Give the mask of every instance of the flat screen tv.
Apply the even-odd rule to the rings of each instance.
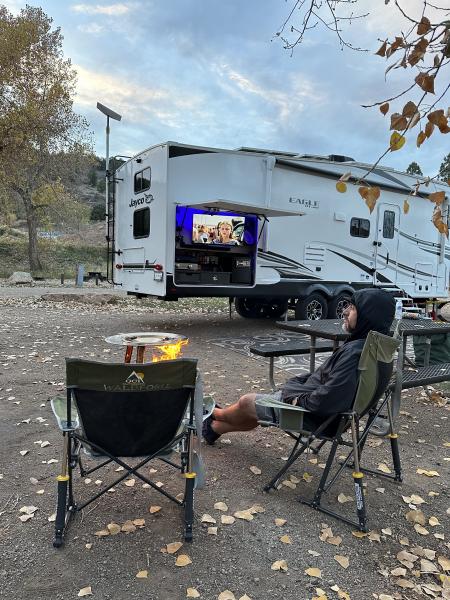
[[[246,218],[244,216],[227,214],[226,215],[216,214],[194,213],[192,224],[192,244],[199,244],[226,245],[234,246],[242,244]]]

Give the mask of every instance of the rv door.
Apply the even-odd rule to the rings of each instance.
[[[376,237],[374,241],[374,260],[375,266],[374,281],[374,285],[384,286],[389,283],[393,284],[397,284],[398,268],[397,261],[398,255],[400,216],[400,210],[399,206],[392,204],[382,203],[377,206],[377,218]]]

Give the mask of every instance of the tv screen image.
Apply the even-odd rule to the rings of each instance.
[[[243,239],[246,217],[239,215],[232,215],[228,214],[224,215],[217,214],[194,213],[192,224],[192,242],[195,244],[205,244],[242,245]]]

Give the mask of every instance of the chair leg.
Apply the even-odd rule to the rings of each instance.
[[[395,433],[394,426],[392,411],[389,400],[387,406],[388,413],[390,432],[388,435],[390,441],[393,463],[395,475],[395,481],[402,482],[402,477],[400,456],[398,442],[398,435],[399,434]]]
[[[359,524],[359,529],[364,532],[367,532],[367,518],[365,504],[364,492],[362,483],[364,475],[360,470],[360,456],[359,454],[357,424],[355,418],[352,418],[351,423],[351,429],[353,446],[354,466],[354,470],[352,474],[354,482],[356,505],[357,513]]]
[[[310,504],[314,508],[320,505],[321,497],[325,489],[327,479],[339,444],[338,440],[334,440],[332,444],[328,458],[322,475],[317,489],[314,495],[313,499]]]
[[[55,524],[55,535],[53,545],[56,548],[62,547],[63,542],[63,537],[66,521],[68,483],[70,478],[68,474],[69,446],[69,434],[64,432],[64,443],[61,473],[57,477],[57,506]]]
[[[300,449],[296,450],[301,442],[301,437],[299,436],[285,464],[274,476],[269,483],[264,486],[263,491],[268,492],[271,488],[276,489],[277,484],[280,479],[284,474],[297,459],[307,448],[310,440],[305,443],[301,443]]]
[[[194,508],[194,491],[196,474],[193,472],[189,472],[185,474],[186,482],[184,504],[185,515],[184,513],[185,522],[184,537],[186,542],[192,542],[193,538],[193,530]]]

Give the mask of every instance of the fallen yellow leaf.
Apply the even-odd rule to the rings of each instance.
[[[279,518],[275,518],[274,522],[276,523],[274,524],[280,527],[287,523],[286,519]]]
[[[222,502],[216,502],[214,505],[214,509],[225,512],[228,511],[228,507],[226,503]]]
[[[420,535],[424,535],[424,536],[429,534],[429,531],[421,525],[417,523],[415,525],[414,523],[414,528],[418,534],[419,533]]]
[[[139,519],[134,519],[132,522],[135,526],[141,528],[145,526],[145,519],[141,518],[137,518]]]
[[[188,565],[192,563],[192,562],[189,556],[184,554],[180,554],[182,555],[178,555],[176,561],[175,566],[179,567],[183,567]]]
[[[136,574],[136,578],[148,578],[148,571],[146,570],[141,570]]]
[[[262,470],[255,466],[250,466],[250,471],[256,475],[260,475]]]
[[[271,569],[285,572],[288,570],[288,566],[286,560],[282,559],[283,560],[278,560],[274,562],[271,566]]]
[[[221,515],[221,523],[224,524],[229,525],[234,523],[235,522],[235,518],[233,516],[229,515]]]
[[[348,557],[341,555],[335,555],[334,558],[344,569],[347,569],[349,565],[349,561]]]
[[[322,576],[321,570],[317,568],[309,567],[311,568],[306,569],[305,572],[308,576],[316,578],[321,578]]]
[[[247,510],[243,510],[245,511],[238,511],[234,513],[234,517],[238,518],[239,519],[250,521],[254,519],[253,515]]]
[[[120,525],[117,524],[113,522],[107,525],[107,528],[110,534],[112,535],[116,535],[120,533],[121,529]]]
[[[187,588],[186,597],[191,598],[198,598],[200,597],[200,593],[194,588]]]
[[[214,519],[211,515],[207,514],[203,514],[201,521],[203,523],[209,523],[214,524],[216,523],[216,519]]]
[[[94,535],[98,537],[102,537],[109,536],[110,534],[109,530],[105,529],[101,530],[100,530],[94,533]]]
[[[217,600],[236,600],[235,596],[230,590],[226,590],[222,592],[221,592],[218,597]]]
[[[134,487],[136,480],[134,479],[129,479],[124,482],[125,486],[130,487]]]
[[[207,534],[212,535],[217,535],[218,529],[217,527],[208,527],[207,530]]]
[[[343,493],[342,493],[338,495],[338,502],[342,504],[353,501],[353,497],[349,496],[347,496]]]
[[[377,468],[380,471],[384,473],[389,474],[391,473],[391,471],[388,466],[384,463],[380,463]]]
[[[292,544],[292,542],[291,538],[287,535],[283,535],[282,537],[281,535],[280,541],[286,544]]]
[[[173,554],[177,552],[183,545],[183,543],[179,542],[174,542],[166,545],[166,550],[168,554]]]
[[[90,585],[79,590],[78,594],[76,595],[79,597],[83,597],[88,595],[92,595],[92,590]]]
[[[162,507],[160,506],[154,505],[149,507],[149,512],[152,514],[156,513],[160,511]]]
[[[433,470],[427,470],[419,468],[416,471],[416,473],[424,475],[428,477],[438,477],[440,476],[438,472]]]
[[[136,527],[133,522],[129,520],[130,521],[126,521],[121,527],[121,531],[125,533],[130,533],[136,531]]]

